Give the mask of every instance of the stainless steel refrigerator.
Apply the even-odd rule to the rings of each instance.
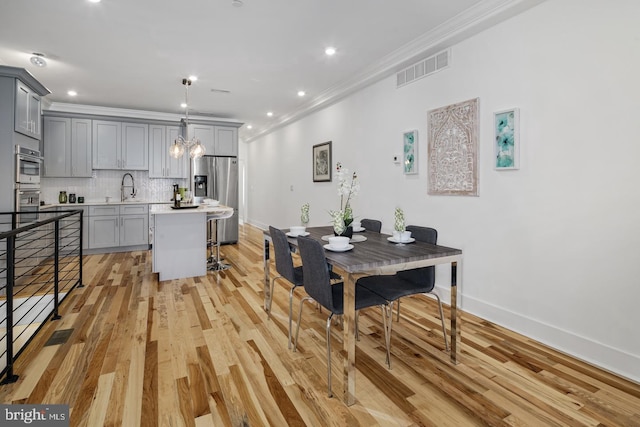
[[[238,239],[238,163],[237,157],[217,156],[205,156],[194,160],[194,167],[193,171],[194,179],[193,193],[194,197],[194,203],[199,203],[205,198],[219,200],[221,205],[225,205],[234,209],[234,215],[227,219],[217,221],[216,239],[222,244],[236,243]]]

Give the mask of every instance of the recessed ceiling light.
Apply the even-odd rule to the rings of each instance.
[[[273,112],[269,111],[268,113],[267,111],[267,116],[272,117],[273,116]]]
[[[46,67],[47,63],[44,58],[44,54],[34,52],[32,57],[30,58],[30,62],[35,65],[39,67]]]
[[[73,90],[69,90],[67,93],[68,95],[73,97],[77,96],[77,92]]]
[[[300,97],[302,97],[306,95],[306,92],[302,90],[301,90],[297,92],[297,95]]]
[[[187,104],[183,102],[183,103],[180,104],[181,109],[182,108],[186,108],[187,106]]]
[[[250,123],[248,126],[247,124],[247,129],[252,129],[252,125]]]
[[[329,56],[331,56],[335,54],[336,53],[336,49],[333,47],[327,47],[325,50],[325,54]]]
[[[197,81],[198,79],[198,77],[194,75],[192,75],[187,78],[193,82]]]
[[[98,3],[102,0],[89,0],[89,2],[94,3]]]

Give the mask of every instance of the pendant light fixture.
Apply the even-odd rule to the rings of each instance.
[[[191,78],[183,78],[182,83],[185,87],[185,137],[180,135],[174,140],[174,144],[170,148],[169,152],[172,157],[178,159],[184,154],[185,149],[189,149],[189,154],[191,158],[199,158],[205,155],[206,151],[204,146],[201,144],[200,140],[194,137],[194,138],[190,140],[188,135],[189,129],[189,125],[188,112],[189,108],[188,99],[188,89],[192,82]]]

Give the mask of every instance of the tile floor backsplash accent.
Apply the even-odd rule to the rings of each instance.
[[[60,191],[66,191],[68,195],[72,193],[85,198],[85,203],[96,202],[104,202],[106,196],[110,196],[112,201],[120,201],[120,191],[123,175],[128,172],[132,174],[134,178],[137,199],[150,202],[169,202],[173,196],[172,187],[174,183],[182,187],[188,187],[187,179],[150,179],[148,171],[136,171],[94,170],[92,178],[42,178],[41,187],[41,199],[47,204],[53,204],[58,203],[58,196]],[[129,184],[129,177],[126,182]]]

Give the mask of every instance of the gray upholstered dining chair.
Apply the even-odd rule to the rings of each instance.
[[[435,283],[435,270],[434,266],[418,268],[400,271],[393,275],[373,275],[360,278],[357,280],[356,284],[368,289],[389,301],[392,306],[395,301],[398,301],[397,315],[399,321],[400,309],[400,298],[406,296],[424,293],[434,295],[438,304],[445,345],[447,352],[449,348],[441,299],[434,291]],[[418,241],[432,244],[436,244],[437,240],[437,230],[432,228],[411,225],[406,227],[406,230],[411,231],[411,236]],[[391,327],[392,317],[391,310],[389,310],[389,337],[391,333]]]
[[[367,231],[377,232],[380,233],[382,224],[381,221],[372,219],[363,219],[359,222],[361,222],[361,226]]]
[[[332,397],[331,382],[331,322],[334,315],[340,315],[344,314],[343,294],[344,290],[343,283],[331,285],[329,271],[323,247],[316,240],[306,237],[298,237],[299,250],[303,265],[303,278],[305,290],[309,296],[302,299],[300,305],[294,345],[294,351],[296,351],[304,302],[308,300],[314,300],[330,312],[326,322],[326,338],[328,370],[327,375],[329,397]],[[390,360],[389,345],[389,338],[387,320],[390,310],[389,303],[382,297],[362,287],[356,285],[355,294],[355,310],[376,306],[381,306],[382,310],[385,343],[387,351],[386,358],[388,364]]]
[[[276,270],[279,275],[272,279],[270,287],[270,296],[267,307],[268,317],[271,318],[271,311],[275,280],[283,279],[287,280],[292,286],[289,292],[289,317],[288,340],[288,348],[291,348],[292,340],[292,303],[294,290],[298,287],[304,286],[303,281],[303,271],[302,266],[294,267],[291,255],[291,249],[286,236],[282,230],[269,226],[270,234],[274,248]],[[331,280],[336,281],[341,281],[342,277],[335,273],[331,272]]]

